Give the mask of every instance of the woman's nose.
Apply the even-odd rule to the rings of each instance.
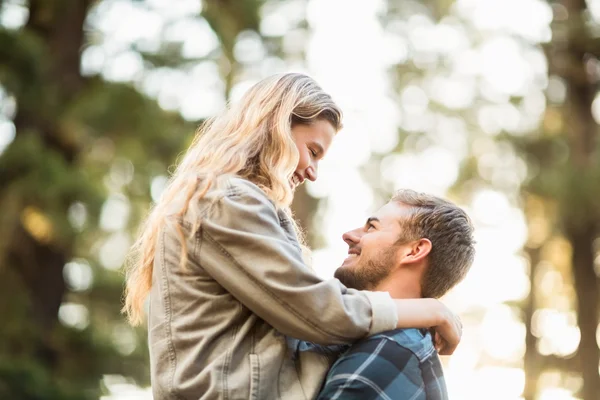
[[[308,179],[312,181],[316,181],[318,176],[317,169],[317,168],[318,167],[310,165],[306,170],[307,176]]]

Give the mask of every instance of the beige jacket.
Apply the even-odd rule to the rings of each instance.
[[[346,288],[337,279],[321,280],[303,262],[300,247],[290,221],[284,212],[277,210],[261,189],[249,181],[234,177],[221,177],[202,201],[201,227],[192,233],[193,222],[189,215],[179,221],[187,238],[188,263],[184,270],[179,267],[181,248],[174,218],[161,232],[158,239],[153,275],[153,284],[149,299],[149,340],[153,394],[155,399],[311,399],[317,394],[332,358],[317,350],[311,351],[299,340],[322,344],[347,344],[365,336],[396,328],[397,318],[394,304],[387,293],[358,291]]]

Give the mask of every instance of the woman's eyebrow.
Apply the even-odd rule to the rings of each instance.
[[[319,143],[315,142],[311,142],[311,145],[316,147],[317,154],[322,155],[320,154],[324,154],[324,150],[322,146]]]

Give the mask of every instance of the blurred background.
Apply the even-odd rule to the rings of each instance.
[[[294,203],[295,212],[308,233],[317,272],[329,278],[347,253],[341,234],[359,225],[401,186],[445,196],[463,206],[475,220],[478,256],[469,276],[443,300],[462,317],[466,331],[457,353],[443,360],[451,399],[599,400],[600,155],[599,150],[600,0],[95,0],[0,0],[0,399],[150,399],[146,331],[129,327],[120,312],[123,283],[122,263],[142,217],[160,195],[170,171],[201,122],[241,96],[254,82],[274,73],[294,71],[310,73],[345,110],[345,126],[321,165],[319,181],[301,187]]]

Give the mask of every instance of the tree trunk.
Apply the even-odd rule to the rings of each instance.
[[[584,383],[582,391],[583,400],[597,400],[600,395],[600,376],[598,372],[600,357],[600,351],[597,344],[596,335],[598,324],[598,305],[600,300],[596,275],[594,269],[594,257],[593,242],[595,238],[595,225],[592,223],[568,234],[569,239],[573,246],[572,260],[578,305],[578,323],[581,333],[581,338],[578,353]]]
[[[39,136],[48,149],[57,153],[69,164],[73,164],[79,151],[77,144],[64,137],[60,123],[61,113],[67,106],[81,91],[85,83],[79,72],[80,64],[80,55],[84,38],[83,26],[91,0],[54,2],[30,0],[29,19],[24,29],[36,35],[43,44],[47,58],[46,63],[47,69],[43,68],[38,82],[28,82],[39,95],[39,99],[17,97],[17,113],[14,120],[17,133],[16,141],[21,140],[24,134]],[[16,271],[30,294],[33,319],[41,334],[36,350],[41,362],[50,367],[58,361],[51,341],[51,332],[58,320],[58,311],[63,299],[66,288],[63,276],[63,267],[72,255],[72,244],[61,244],[42,241],[29,233],[20,218],[15,218],[7,254],[8,266]],[[44,198],[34,199],[23,197],[23,203],[17,214],[22,215],[26,207],[34,205],[44,211]],[[65,198],[64,211],[65,219],[69,205]]]
[[[524,320],[526,328],[526,339],[525,337],[526,349],[524,359],[524,368],[526,376],[525,385],[523,396],[525,400],[535,400],[537,393],[537,388],[538,378],[541,372],[540,357],[536,348],[537,340],[532,331],[532,319],[535,308],[535,287],[534,283],[537,266],[540,261],[540,249],[527,248],[526,250],[529,257],[530,265],[530,292],[523,309],[524,313]]]
[[[16,270],[29,292],[29,297],[32,302],[32,316],[40,331],[40,341],[36,346],[35,351],[39,360],[48,367],[53,367],[58,360],[50,340],[50,333],[56,324],[59,310],[66,288],[62,273],[63,267],[68,260],[69,254],[63,250],[56,249],[51,246],[40,243],[26,231],[20,224],[15,230],[8,255],[8,264]]]
[[[562,224],[565,229],[565,234],[573,249],[572,264],[578,311],[577,315],[581,336],[581,340],[577,354],[583,381],[582,396],[584,400],[597,400],[600,395],[600,376],[598,372],[600,357],[600,352],[596,339],[599,305],[598,281],[594,269],[594,249],[593,242],[597,235],[596,206],[597,201],[588,189],[593,186],[589,180],[591,175],[587,173],[593,167],[597,149],[598,126],[591,113],[591,107],[598,88],[598,74],[588,66],[595,61],[596,56],[588,53],[589,45],[596,40],[589,32],[584,22],[587,5],[585,0],[561,0],[568,13],[568,19],[562,25],[567,35],[562,35],[565,40],[557,40],[549,57],[550,68],[560,66],[559,74],[567,83],[566,116],[566,125],[569,148],[570,179],[565,182],[567,194],[561,198]]]

